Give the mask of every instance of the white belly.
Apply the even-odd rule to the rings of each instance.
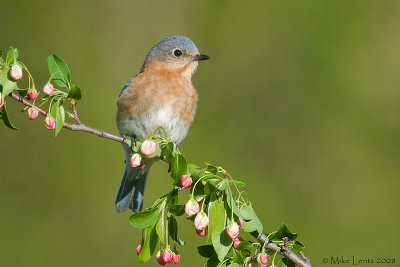
[[[174,114],[171,109],[165,108],[159,108],[161,109],[154,110],[143,116],[135,115],[130,117],[126,119],[121,120],[118,125],[119,130],[121,135],[136,136],[139,140],[143,140],[149,136],[155,129],[161,126],[166,130],[170,139],[175,143],[180,144],[186,136],[189,128],[188,124],[181,120],[178,114]]]

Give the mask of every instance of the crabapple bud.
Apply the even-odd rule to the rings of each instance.
[[[227,226],[226,231],[229,237],[232,239],[236,238],[239,234],[239,227],[237,223],[235,222],[231,222],[231,224]]]
[[[205,236],[206,236],[208,232],[207,233],[207,229],[202,229],[204,230],[196,230],[197,235],[202,236],[200,237]]]
[[[139,254],[142,249],[142,245],[138,245],[137,249],[136,250],[137,255],[139,255]]]
[[[205,229],[208,225],[209,223],[209,219],[207,215],[202,211],[203,212],[198,213],[195,218],[194,223],[196,231],[197,230],[201,230]]]
[[[240,228],[242,228],[244,224],[244,220],[243,219],[239,217],[237,221],[237,225],[238,224]]]
[[[38,116],[38,110],[35,108],[29,108],[28,111],[28,118],[31,120],[35,120]]]
[[[34,88],[30,89],[28,91],[28,99],[33,100],[35,100],[37,97],[37,90]]]
[[[141,156],[137,153],[136,153],[132,155],[131,158],[130,163],[132,168],[135,168],[140,166],[141,164],[141,160],[142,162]]]
[[[200,207],[197,201],[196,201],[192,198],[186,203],[185,208],[185,212],[187,216],[192,216],[200,212]]]
[[[187,175],[183,175],[181,178],[181,184],[184,188],[188,188],[192,185],[192,181],[191,177]]]
[[[43,92],[48,95],[54,95],[54,86],[51,84],[50,83],[46,84],[43,88]]]
[[[235,238],[234,241],[234,248],[236,248],[237,249],[239,245],[242,241],[240,238]]]
[[[267,254],[263,253],[259,253],[257,257],[257,259],[258,263],[262,265],[262,266],[266,266],[268,263],[268,259]]]
[[[11,69],[10,71],[10,75],[14,80],[18,80],[22,79],[23,75],[22,69],[19,65],[15,64],[14,64]]]
[[[50,130],[54,130],[56,127],[56,122],[54,118],[50,117],[46,117],[45,122],[45,127]]]
[[[142,143],[141,148],[141,153],[143,153],[145,155],[152,155],[155,151],[157,147],[157,146],[154,141],[148,140],[146,140]]]

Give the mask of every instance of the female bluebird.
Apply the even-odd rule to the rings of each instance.
[[[139,73],[124,86],[121,92],[117,103],[118,109],[116,119],[120,135],[132,136],[140,140],[144,140],[157,128],[161,126],[166,130],[171,141],[180,144],[186,136],[195,114],[197,102],[197,93],[191,81],[191,77],[198,65],[198,61],[209,59],[208,56],[200,54],[194,43],[189,39],[183,36],[173,36],[163,40],[151,48]],[[136,212],[141,211],[143,204],[143,196],[149,170],[154,160],[147,162],[144,169],[130,167],[130,153],[128,145],[123,145],[125,152],[126,164],[123,177],[116,200],[116,210],[121,212],[129,208]]]

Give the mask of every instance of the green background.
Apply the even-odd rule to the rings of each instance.
[[[46,57],[54,52],[68,62],[72,75],[72,81],[83,89],[83,98],[78,107],[81,119],[90,126],[117,133],[115,123],[116,101],[121,88],[139,69],[150,47],[168,35],[185,35],[192,39],[202,53],[210,55],[213,60],[202,62],[193,79],[200,100],[195,121],[181,149],[189,161],[200,164],[205,161],[221,165],[234,176],[246,178],[246,190],[267,232],[277,229],[282,221],[297,233],[314,265],[321,266],[324,257],[369,258],[398,256],[400,148],[400,81],[400,1],[235,1],[231,0],[185,1],[36,1],[0,0],[0,47],[4,50],[12,45],[20,50],[20,58],[30,69],[40,89],[49,78]],[[14,123],[21,130],[13,131],[1,126],[0,134],[0,266],[138,266],[135,249],[140,239],[140,231],[131,227],[128,221],[131,212],[115,213],[114,201],[123,171],[123,153],[119,144],[90,135],[63,130],[56,139],[44,126],[42,120],[29,121],[18,102],[9,101],[9,112]],[[197,255],[195,247],[207,240],[196,236],[191,223],[182,219],[181,238],[189,243],[178,249],[182,255],[182,266],[203,266],[205,260]],[[170,189],[166,164],[158,163],[151,172],[145,198],[145,206],[149,206],[157,197]],[[157,265],[153,260],[144,266]]]

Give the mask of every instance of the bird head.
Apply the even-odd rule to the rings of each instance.
[[[209,57],[200,53],[193,41],[186,37],[182,36],[173,36],[164,39],[154,46],[152,48],[148,54],[141,70],[141,71],[145,71],[146,67],[153,63],[153,62],[160,63],[167,68],[174,70],[182,70],[191,76],[196,69],[199,61],[209,59]]]

